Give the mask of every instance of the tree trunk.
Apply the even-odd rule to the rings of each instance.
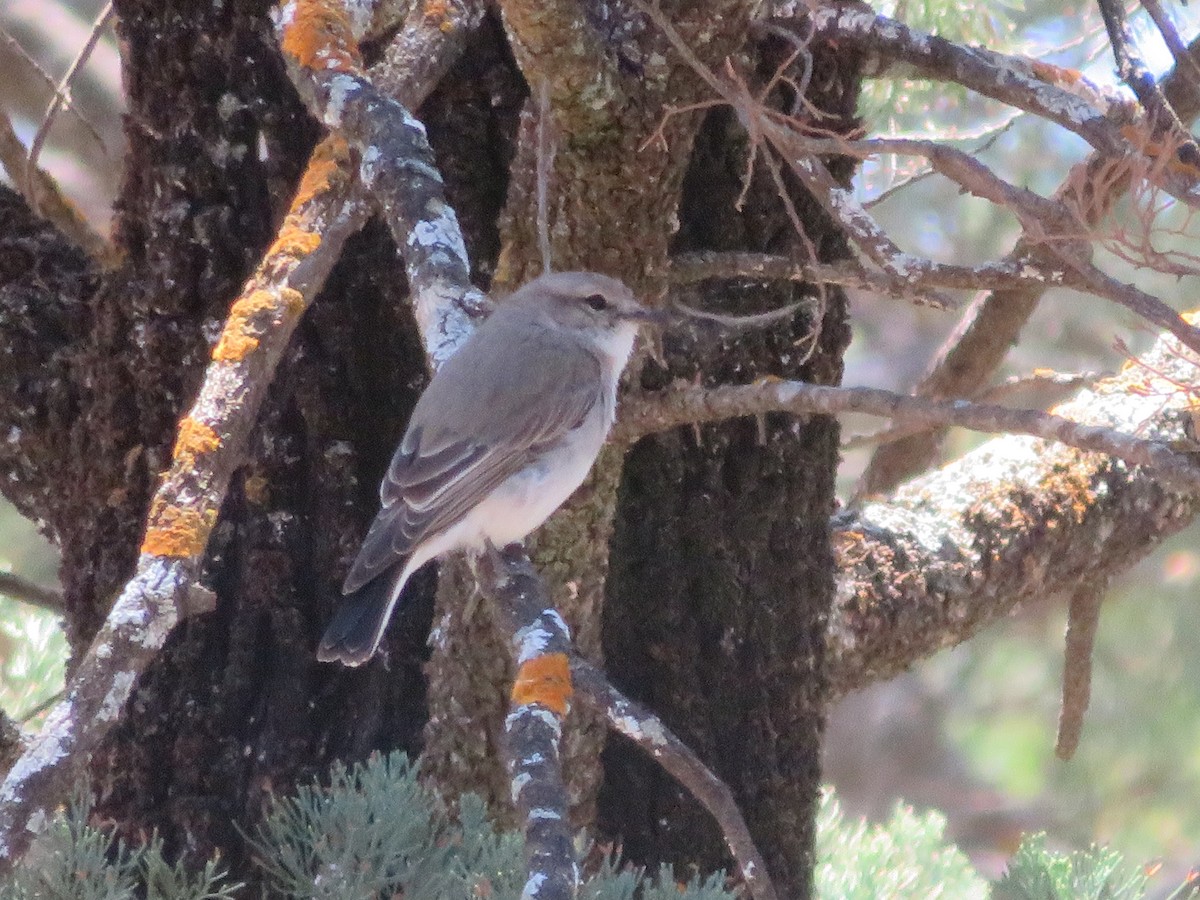
[[[837,421],[819,416],[800,423],[784,415],[676,431],[640,442],[626,461],[604,620],[604,645],[613,679],[630,695],[647,703],[730,784],[784,897],[809,896],[825,688],[822,672],[825,624],[832,600],[833,568],[828,528],[839,452]],[[734,209],[746,169],[747,141],[729,109],[711,113],[694,148],[674,251],[804,252],[766,168],[758,165],[742,213]],[[731,340],[678,339],[667,342],[667,370],[647,369],[642,380],[655,387],[677,378],[709,384],[746,382],[772,376],[833,385],[841,380],[841,359],[849,339],[844,292],[831,288],[792,322]],[[720,836],[707,814],[648,758],[624,739],[612,738],[604,754],[606,778],[600,804],[602,825],[634,859],[699,864],[703,870],[731,865]],[[858,84],[853,65],[817,50],[812,81],[825,87],[808,98],[833,117],[822,122],[846,131],[852,126]],[[806,290],[753,284],[698,291],[697,305],[727,313],[759,311],[797,301]],[[847,257],[849,248],[831,222],[801,190],[790,192],[810,240],[824,262]],[[782,47],[760,46],[760,74],[768,75],[781,60]],[[834,172],[848,183],[851,169],[844,164]]]

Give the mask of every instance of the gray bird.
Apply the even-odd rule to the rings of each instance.
[[[663,314],[643,308],[626,286],[613,278],[584,271],[539,276],[506,299],[438,370],[420,398],[380,489],[381,507],[343,584],[344,596],[318,647],[318,659],[358,666],[373,656],[408,578],[426,562],[453,551],[501,547],[520,540],[544,522],[585,479],[614,421],[618,380],[631,354],[639,323],[662,321]]]

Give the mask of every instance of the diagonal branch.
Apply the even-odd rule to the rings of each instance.
[[[245,443],[274,370],[301,315],[335,263],[343,242],[366,220],[366,205],[349,201],[350,184],[340,171],[344,146],[333,141],[317,149],[276,241],[232,308],[196,402],[180,423],[170,469],[152,501],[146,532],[133,578],[127,583],[74,674],[65,699],[52,710],[40,733],[0,785],[0,872],[10,868],[71,787],[91,751],[116,722],[137,678],[157,655],[175,625],[184,617],[211,607],[214,598],[194,582],[231,475],[242,460]]]
[[[873,77],[887,77],[895,67],[910,70],[915,77],[954,82],[985,96],[1049,120],[1080,136],[1101,154],[1121,156],[1130,150],[1119,126],[1134,117],[1136,111],[1116,94],[1104,94],[1079,73],[1023,57],[1004,54],[982,47],[961,45],[936,35],[922,33],[893,18],[877,14],[865,4],[840,4],[819,9],[813,17],[816,34],[874,55],[882,64],[874,67]]]
[[[716,821],[750,895],[755,900],[774,900],[777,896],[765,863],[752,838],[729,787],[714,773],[653,713],[617,690],[597,667],[576,654],[571,657],[571,670],[580,700],[606,717],[610,728],[634,742],[653,758],[700,802]]]
[[[1170,132],[1181,139],[1176,152],[1179,161],[1200,172],[1200,149],[1171,107],[1157,82],[1137,52],[1127,24],[1124,7],[1120,0],[1097,0],[1108,33],[1120,77],[1129,86],[1145,110],[1157,132]]]

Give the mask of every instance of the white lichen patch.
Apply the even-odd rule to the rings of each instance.
[[[329,98],[324,111],[324,122],[331,128],[337,129],[341,127],[346,104],[359,90],[361,86],[357,78],[343,73],[330,79],[328,91]]]
[[[97,721],[111,721],[117,719],[130,695],[136,679],[136,674],[128,671],[123,671],[115,674],[111,685],[96,715]]]
[[[532,781],[532,776],[527,773],[520,773],[511,780],[511,799],[514,804],[518,803],[519,797],[525,786]]]
[[[517,651],[517,664],[520,665],[543,654],[554,638],[553,634],[543,627],[540,622],[520,629],[515,633],[513,644]]]

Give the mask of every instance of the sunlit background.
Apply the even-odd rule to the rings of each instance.
[[[1198,533],[1195,528],[1178,536],[1112,587],[1104,607],[1096,652],[1092,702],[1077,757],[1065,764],[1053,755],[1066,610],[1062,597],[1048,597],[966,646],[942,653],[903,677],[846,699],[832,712],[825,766],[848,812],[883,818],[898,798],[946,813],[950,835],[988,876],[998,873],[1023,831],[1046,830],[1057,847],[1073,848],[1104,841],[1150,867],[1161,864],[1163,893],[1200,860],[1200,630]],[[942,84],[870,83],[862,108],[870,132],[952,138],[1012,182],[1049,194],[1088,150],[1082,141],[1053,126]],[[1094,81],[1117,89],[1105,31],[1091,3],[1042,0],[1003,4],[979,0],[972,11],[950,2],[883,4],[879,10],[946,36],[1081,69]],[[858,183],[863,201],[887,195],[872,211],[906,251],[965,264],[1001,257],[1018,233],[1011,217],[932,178],[919,178],[893,160],[865,166]],[[112,27],[71,86],[72,103],[52,124],[40,161],[99,228],[105,228],[122,161],[119,59]],[[89,0],[8,0],[0,6],[0,101],[27,146],[38,130],[54,88],[82,46],[102,4]],[[1115,371],[1126,358],[1117,339],[1137,353],[1155,336],[1130,314],[1093,297],[1051,291],[1008,360],[1004,376],[1023,376],[1041,368],[1081,374]],[[848,356],[846,383],[904,389],[915,383],[956,321],[952,314],[916,308],[895,300],[858,294],[852,296],[855,339]],[[29,727],[62,686],[64,645],[53,616],[0,597],[0,706]],[[8,508],[0,509],[0,567],[47,586],[55,583],[56,553],[31,525]],[[1181,310],[1195,307],[1196,280],[1138,271],[1102,252],[1097,258],[1112,275],[1145,288]],[[1131,21],[1144,56],[1158,72],[1169,67],[1169,56],[1152,26],[1135,13]],[[1192,237],[1184,214],[1169,211],[1162,241],[1187,248]],[[847,451],[841,483],[846,497],[870,452]],[[1200,8],[1172,7],[1185,39],[1196,33]],[[959,433],[946,446],[952,457],[982,442],[982,436]],[[847,420],[845,436],[871,433],[881,422]],[[1062,398],[1034,393],[1016,401],[1046,405]]]

